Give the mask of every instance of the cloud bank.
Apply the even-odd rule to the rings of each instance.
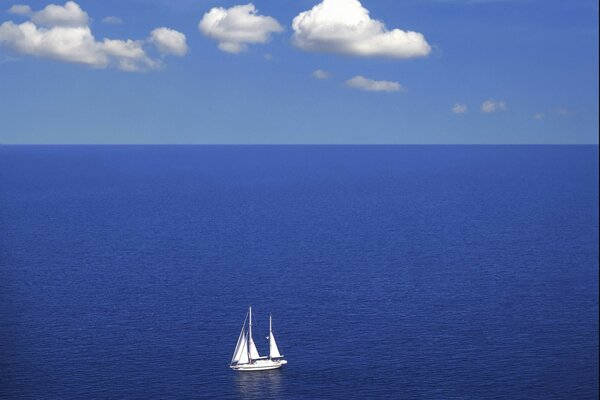
[[[346,86],[357,89],[366,91],[383,92],[396,92],[402,90],[402,86],[398,82],[381,80],[379,81],[370,79],[359,75],[352,78],[346,81]]]
[[[9,21],[0,24],[0,46],[19,54],[65,62],[82,64],[95,68],[113,67],[125,71],[145,71],[159,69],[162,64],[162,60],[149,57],[143,45],[151,43],[163,54],[183,55],[181,40],[185,43],[185,36],[181,33],[165,35],[155,38],[154,32],[149,40],[124,40],[110,39],[96,40],[91,31],[88,14],[74,1],[67,1],[63,6],[51,4],[39,11],[33,11],[27,6],[22,5],[10,7],[22,16],[28,9],[29,20],[20,24]]]
[[[215,40],[219,43],[218,47],[223,51],[236,54],[247,50],[249,44],[257,44],[269,42],[271,34],[283,31],[283,28],[276,19],[269,16],[258,15],[258,11],[252,3],[245,5],[238,5],[227,9],[220,7],[216,7],[204,14],[198,26],[199,30],[206,36]]]
[[[364,57],[410,58],[427,56],[431,52],[431,48],[421,33],[396,29],[388,30],[382,21],[371,19],[369,13],[358,0],[324,0],[309,10],[301,13],[293,19],[292,27],[294,31],[293,42],[298,48],[308,51],[334,53]]]

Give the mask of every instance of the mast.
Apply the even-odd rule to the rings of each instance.
[[[250,305],[249,307],[249,323],[248,342],[248,348],[249,362],[252,363],[251,351],[252,333],[252,309]]]
[[[272,315],[270,312],[269,317],[269,342],[270,346],[269,351],[269,359],[271,359],[272,349],[272,344],[271,346],[272,340]]]

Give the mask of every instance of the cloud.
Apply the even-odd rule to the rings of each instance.
[[[123,23],[122,19],[118,17],[114,16],[106,16],[108,17],[104,17],[101,21],[102,23],[112,25],[119,25]]]
[[[452,108],[452,112],[456,114],[463,114],[467,112],[468,110],[467,106],[464,104],[456,103]]]
[[[16,15],[20,15],[27,16],[31,14],[32,10],[29,5],[13,5],[8,9],[8,13]]]
[[[540,120],[544,118],[546,116],[542,113],[536,113],[533,115],[533,119],[538,120]]]
[[[318,70],[313,71],[312,75],[314,78],[322,80],[327,79],[330,77],[330,73],[326,71],[320,69],[316,69]]]
[[[84,27],[88,25],[89,19],[87,13],[82,10],[78,4],[72,1],[67,1],[63,6],[52,4],[49,5],[40,11],[31,13],[31,20],[36,26],[51,27],[59,26],[64,27]]]
[[[126,71],[143,71],[159,69],[162,65],[161,60],[152,59],[146,52],[144,45],[152,42],[162,53],[164,42],[155,42],[152,37],[147,40],[130,40],[104,39],[100,42],[95,39],[89,26],[89,16],[74,1],[67,1],[64,6],[51,4],[39,11],[30,13],[30,20],[20,24],[16,24],[11,21],[4,22],[0,26],[0,46],[19,54],[65,62],[82,64],[95,68],[102,68],[113,67]],[[181,55],[172,51],[171,54]]]
[[[505,111],[508,109],[503,101],[487,100],[486,100],[482,103],[481,107],[481,111],[485,113],[492,113],[501,111]]]
[[[223,51],[236,54],[246,50],[249,44],[265,43],[269,41],[272,33],[282,32],[283,28],[276,19],[266,16],[258,15],[258,11],[252,3],[245,5],[238,5],[227,9],[220,7],[216,7],[205,13],[198,25],[199,29],[204,35],[213,39],[219,42],[219,48]]]
[[[402,86],[398,82],[381,80],[381,81],[372,80],[359,75],[352,78],[346,81],[346,86],[366,91],[387,92],[396,92],[402,90]]]
[[[161,27],[153,30],[149,39],[157,48],[161,54],[172,54],[178,56],[182,56],[186,54],[188,50],[186,42],[186,38],[184,34],[172,29]]]
[[[567,115],[571,114],[571,111],[568,109],[563,107],[559,107],[554,110],[555,113],[559,115]]]
[[[343,54],[352,56],[373,57],[408,58],[427,56],[431,52],[431,48],[421,33],[396,29],[388,30],[382,21],[371,19],[368,10],[364,8],[358,0],[324,0],[309,10],[301,13],[293,19],[292,27],[294,31],[293,38],[293,43],[302,50]]]
[[[125,40],[127,41],[119,40],[104,39],[100,46],[101,52],[107,55],[109,59],[109,62],[114,62],[120,70],[133,72],[151,70],[160,68],[162,64],[159,60],[151,59],[145,52],[143,48],[143,41]]]
[[[30,21],[17,25],[9,21],[0,25],[0,46],[8,48],[19,54],[28,55],[62,61],[85,64],[97,67],[105,67],[109,64],[108,56],[101,50],[102,44],[95,41],[88,27],[55,27],[51,29],[39,28]]]

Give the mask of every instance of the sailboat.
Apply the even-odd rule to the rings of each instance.
[[[269,356],[260,356],[252,336],[252,308],[249,306],[237,343],[230,365],[231,368],[237,371],[255,371],[276,369],[281,367],[288,363],[280,353],[272,331],[272,318],[269,314]],[[248,320],[248,328],[246,331],[246,323]]]

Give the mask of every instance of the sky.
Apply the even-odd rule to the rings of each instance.
[[[509,144],[598,144],[598,82],[598,1],[583,0],[256,0],[252,2],[221,0],[140,0],[12,1],[0,0],[0,144]]]

